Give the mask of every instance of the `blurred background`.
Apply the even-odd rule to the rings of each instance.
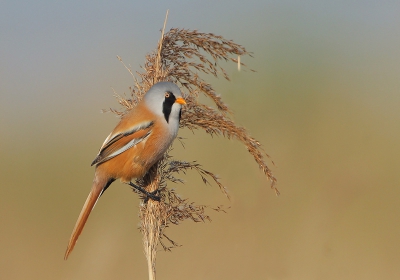
[[[200,204],[231,207],[226,214],[210,212],[213,222],[195,224],[189,221],[167,230],[167,235],[182,246],[172,251],[158,253],[157,271],[159,279],[400,279],[399,213],[400,153],[400,3],[396,1],[250,1],[171,1],[167,4],[156,1],[85,1],[3,1],[0,5],[0,212],[0,279],[147,279],[147,268],[138,227],[138,197],[125,185],[115,182],[98,203],[68,261],[63,260],[68,239],[90,188],[94,170],[90,165],[104,139],[119,120],[111,113],[102,114],[101,109],[120,108],[113,96],[113,89],[120,94],[127,93],[134,80],[116,58],[117,54],[136,71],[144,61],[144,56],[156,47],[167,8],[170,12],[167,28],[178,27],[219,34],[244,46],[254,53],[254,58],[242,57],[242,61],[257,72],[239,71],[233,63],[226,68],[233,81],[210,80],[234,112],[234,119],[262,143],[276,165],[269,163],[277,179],[281,197],[276,197],[268,182],[244,147],[236,141],[210,137],[202,132],[179,131],[186,140],[186,148],[175,142],[173,155],[182,160],[198,160],[205,168],[218,174],[230,190],[232,201],[228,201],[216,186],[204,186],[198,175],[189,171],[185,185],[173,185],[181,195]]]

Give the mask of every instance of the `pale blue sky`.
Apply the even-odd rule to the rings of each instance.
[[[154,47],[166,10],[170,9],[169,27],[182,27],[221,34],[242,44],[255,52],[264,48],[280,42],[290,44],[307,44],[308,40],[316,41],[311,47],[318,47],[318,43],[336,44],[331,48],[339,48],[346,52],[369,51],[386,51],[399,45],[398,33],[400,4],[396,1],[204,1],[108,1],[3,1],[1,5],[0,18],[1,49],[0,58],[2,82],[0,86],[1,94],[13,92],[18,95],[43,87],[53,90],[60,86],[66,86],[63,82],[81,83],[84,76],[88,82],[96,78],[91,75],[111,76],[118,65],[115,61],[115,56],[120,55],[135,67],[143,61],[143,55]],[[111,79],[107,82],[109,86],[119,82]],[[256,52],[257,58],[264,55]]]

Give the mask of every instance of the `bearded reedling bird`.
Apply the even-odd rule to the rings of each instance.
[[[65,259],[67,259],[84,227],[89,215],[99,198],[103,193],[117,178],[124,182],[144,193],[149,198],[155,200],[161,199],[153,193],[150,193],[130,182],[134,178],[142,178],[146,173],[163,155],[176,137],[178,131],[182,105],[186,103],[182,96],[180,89],[174,84],[170,82],[160,82],[151,87],[137,106],[124,116],[102,145],[97,156],[91,164],[96,166],[94,179],[91,190],[82,209],[71,235],[65,255]]]

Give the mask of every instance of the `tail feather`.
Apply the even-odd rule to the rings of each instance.
[[[86,200],[78,218],[70,238],[65,254],[64,259],[66,260],[73,249],[79,236],[80,235],[89,216],[91,212],[98,200],[102,194],[109,186],[115,179],[109,180],[98,180],[95,178],[90,192]]]

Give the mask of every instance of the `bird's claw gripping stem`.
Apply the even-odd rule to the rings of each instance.
[[[142,188],[136,185],[131,182],[127,183],[132,187],[146,195],[145,202],[147,202],[149,198],[155,201],[160,201],[161,199],[160,197],[156,195],[158,191],[159,190],[152,191],[154,192],[149,192]]]

